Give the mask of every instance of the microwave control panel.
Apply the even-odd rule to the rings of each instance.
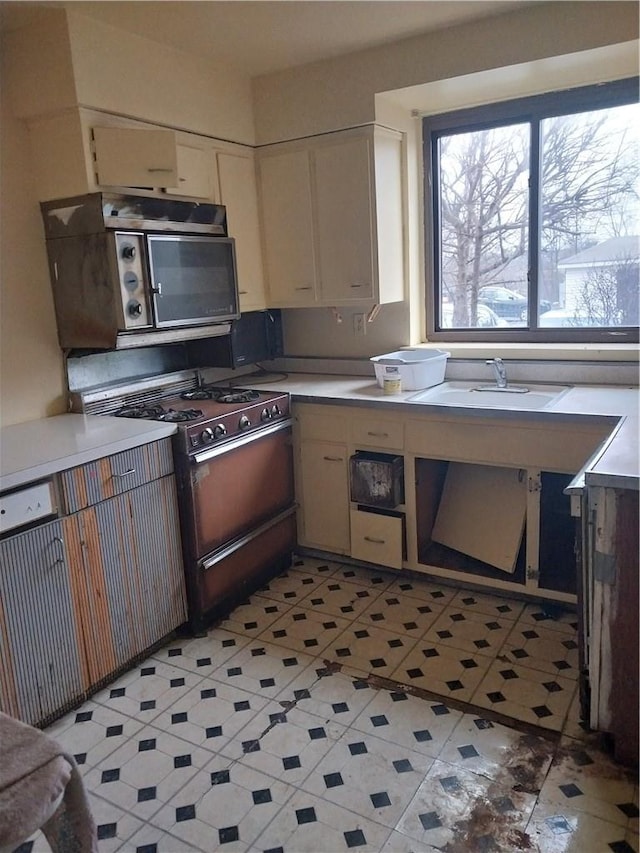
[[[134,330],[149,327],[151,323],[148,295],[148,288],[145,271],[144,244],[144,235],[131,232],[116,232],[115,236],[117,253],[117,261],[122,303],[123,325],[123,330]]]

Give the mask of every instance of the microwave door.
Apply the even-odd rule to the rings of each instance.
[[[234,319],[239,316],[234,243],[232,238],[195,235],[148,235],[147,243],[151,282],[151,291],[157,328],[215,323]]]

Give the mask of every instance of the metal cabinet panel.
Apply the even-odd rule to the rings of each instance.
[[[138,586],[138,619],[142,632],[141,640],[145,649],[186,621],[187,616],[184,572],[178,524],[176,488],[174,478],[166,477],[126,494],[132,528],[134,560],[132,564]]]
[[[62,472],[60,478],[64,509],[66,514],[73,513],[173,472],[173,461],[170,438],[169,438],[147,444]]]
[[[101,503],[65,520],[72,564],[72,580],[77,618],[82,627],[88,677],[87,689],[117,670],[165,636],[186,620],[184,578],[178,522],[175,483],[172,477],[165,477]]]
[[[69,573],[62,524],[56,521],[0,541],[0,608],[1,634],[0,657],[5,674],[0,705],[3,709],[17,714],[21,720],[33,724],[43,721],[50,715],[82,696],[83,690],[79,630],[72,603]],[[13,673],[12,686],[6,676],[8,670]]]

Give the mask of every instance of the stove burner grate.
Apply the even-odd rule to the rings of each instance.
[[[143,404],[137,405],[126,405],[114,412],[115,416],[120,417],[155,420],[170,422],[180,422],[196,420],[203,416],[203,411],[196,409],[189,409],[181,410],[165,409],[161,405]]]
[[[163,407],[159,405],[147,404],[129,404],[121,407],[113,413],[116,417],[120,417],[144,419],[159,419],[164,415],[165,411]]]
[[[194,409],[176,410],[171,409],[167,410],[162,418],[163,421],[170,422],[191,421],[196,420],[203,416],[203,410]]]
[[[220,403],[232,404],[235,403],[247,403],[257,400],[260,396],[259,392],[252,390],[230,390],[211,387],[204,387],[189,391],[181,393],[181,398],[187,400],[213,400]]]

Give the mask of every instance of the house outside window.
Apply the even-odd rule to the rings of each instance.
[[[425,184],[425,225],[428,338],[435,341],[638,342],[640,271],[640,114],[637,78],[426,117],[423,121]]]

